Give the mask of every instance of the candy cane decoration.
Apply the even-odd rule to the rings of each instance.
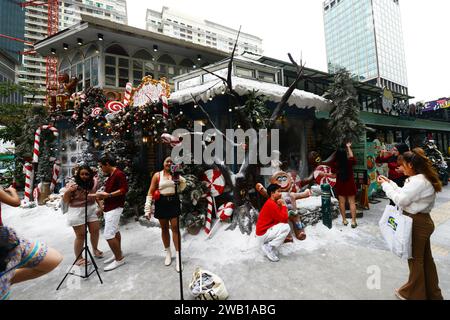
[[[32,192],[31,185],[33,169],[33,165],[27,162],[24,166],[25,174],[25,192],[24,194],[26,202],[30,202],[31,200],[31,194]]]
[[[165,120],[167,120],[169,116],[169,106],[167,96],[164,94],[163,93],[160,97],[163,107],[163,116]]]
[[[53,135],[57,138],[59,134],[58,131],[55,127],[48,125],[43,125],[37,129],[35,135],[35,139],[33,153],[33,163],[37,164],[39,160],[40,150],[40,138],[42,130],[48,130],[52,131]],[[38,187],[33,190],[34,170],[33,166],[31,164],[31,172],[28,172],[29,185],[28,188],[29,189],[28,196],[25,193],[25,198],[29,201],[30,199],[30,195],[32,189],[33,191],[33,197],[35,193],[35,191],[39,192],[39,187]],[[27,176],[27,170],[26,172],[26,178]],[[28,168],[30,168],[29,165]]]
[[[205,231],[208,235],[210,233],[211,229],[212,219],[213,203],[213,199],[209,193],[206,199],[207,199],[208,204],[207,209],[207,215],[205,227]]]
[[[53,132],[54,137],[58,137],[59,134],[57,129],[55,127],[48,125],[42,125],[44,126],[39,127],[36,132],[35,135],[35,140],[33,154],[33,163],[38,163],[39,157],[40,151],[39,153],[40,143],[40,137],[42,130],[47,130],[47,129]]]
[[[55,188],[59,175],[61,162],[58,160],[54,162],[52,173],[52,179],[50,187],[50,191],[53,192]]]
[[[133,88],[132,83],[128,82],[126,85],[126,89],[124,97],[124,99],[123,103],[126,108],[129,105],[131,97],[132,91]]]
[[[214,197],[218,196],[224,192],[225,186],[225,180],[223,176],[219,170],[215,169],[213,170],[206,170],[202,178],[202,181],[206,182],[207,186],[209,190],[209,193],[207,197],[208,204],[207,211],[207,215],[205,229],[205,233],[209,234],[211,230],[212,219],[212,215],[213,203],[215,206]]]

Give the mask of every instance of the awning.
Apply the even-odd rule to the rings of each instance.
[[[270,101],[278,103],[288,88],[276,84],[236,77],[232,77],[233,89],[240,95],[246,95],[248,92],[253,90],[257,91],[257,95],[263,95]],[[193,96],[206,103],[210,97],[214,97],[218,95],[222,95],[226,89],[226,85],[221,80],[205,83],[205,84],[177,91],[172,93],[169,100],[173,103],[184,104],[193,102],[192,97]],[[292,94],[287,103],[290,106],[295,106],[302,109],[315,108],[320,111],[331,112],[332,105],[330,101],[312,93],[296,89]]]
[[[384,127],[395,128],[423,130],[434,131],[441,131],[450,132],[450,123],[446,122],[428,120],[416,118],[403,118],[395,116],[390,116],[362,111],[360,112],[360,116],[363,121],[366,125],[380,126]],[[329,114],[322,112],[315,116],[319,119],[329,119]]]

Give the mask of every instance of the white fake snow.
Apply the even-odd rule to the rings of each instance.
[[[186,103],[193,102],[192,95],[198,100],[201,100],[206,103],[210,97],[214,97],[223,93],[227,86],[220,80],[218,79],[201,85],[177,91],[171,94],[169,101],[173,103],[185,104]],[[284,87],[277,84],[269,83],[236,77],[232,77],[233,89],[240,95],[246,95],[249,91],[256,90],[258,91],[257,95],[264,95],[271,101],[276,102],[280,102],[282,97],[289,88]],[[330,101],[315,94],[300,90],[295,89],[287,103],[290,106],[296,106],[299,108],[311,108],[315,107],[318,111],[331,111],[332,106]]]
[[[238,227],[233,231],[224,231],[230,224],[218,222],[222,225],[215,230],[211,239],[206,239],[207,237],[202,229],[196,237],[182,231],[183,239],[183,257],[202,260],[223,265],[235,262],[250,260],[264,261],[265,257],[263,255],[255,235],[255,228],[250,236],[241,234]],[[13,208],[3,205],[3,222],[17,231],[20,236],[32,240],[40,240],[57,249],[70,252],[74,237],[73,230],[66,223],[66,217],[60,211],[56,211],[52,208],[44,206],[28,209]],[[330,230],[321,223],[306,228],[307,238],[304,242],[294,239],[294,243],[284,244],[279,250],[282,256],[300,253],[305,250],[310,252],[325,247],[330,244],[345,243],[349,237],[358,238],[358,233],[353,232],[348,228],[342,228],[339,219],[333,221],[333,228]],[[150,240],[157,245],[160,240],[160,229],[156,227],[147,227],[131,219],[126,225],[121,227],[122,238],[128,243],[139,243]],[[102,234],[100,240],[100,248],[109,251]],[[162,243],[161,246],[156,245],[147,250],[162,251]]]

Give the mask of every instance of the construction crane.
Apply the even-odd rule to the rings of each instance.
[[[48,9],[48,16],[47,33],[48,37],[49,37],[57,33],[59,28],[59,0],[34,0],[30,1],[25,1],[18,4],[23,8],[33,6],[43,6],[47,5]],[[57,84],[57,73],[58,61],[56,57],[50,56],[46,58],[46,86],[48,95],[56,94]]]
[[[48,18],[47,33],[48,37],[49,37],[57,33],[59,28],[59,0],[32,0],[30,1],[18,1],[18,5],[23,8],[29,7],[44,6],[46,5],[48,9]],[[57,87],[57,67],[58,61],[56,57],[50,56],[46,58],[46,87],[48,95],[52,96],[51,95],[56,93],[55,91]],[[0,37],[15,41],[21,42],[28,45],[33,46],[33,43],[25,40],[13,37],[6,35],[0,34]],[[19,53],[23,55],[34,54],[36,53],[33,49]]]

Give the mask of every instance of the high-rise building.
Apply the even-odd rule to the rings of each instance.
[[[228,52],[232,52],[239,31],[207,20],[202,20],[176,11],[167,7],[163,7],[161,12],[147,9],[146,24],[147,30],[163,34],[168,36],[217,49],[223,51]],[[241,32],[238,43],[237,50],[239,54],[245,51],[257,54],[262,54],[262,39],[253,35]]]
[[[323,4],[323,9],[328,69],[329,73],[334,73],[341,68],[345,68],[360,81],[367,82],[398,93],[407,94],[408,90],[407,74],[399,0],[325,0]]]
[[[127,13],[126,0],[59,0],[59,29],[62,30],[81,21],[81,14],[85,14],[112,21],[125,24],[127,23]],[[25,40],[35,43],[47,37],[48,10],[47,5],[41,5],[37,6],[27,6],[25,13]],[[20,71],[20,81],[25,85],[31,86],[43,92],[46,90],[46,60],[38,55],[25,55],[23,61],[23,66]],[[43,101],[46,97],[43,95],[33,97],[35,100],[31,101],[32,96],[24,96],[28,102]],[[25,50],[32,50],[31,45]]]
[[[0,3],[0,35],[3,35],[0,38],[0,82],[12,82],[16,83],[18,79],[17,74],[18,68],[21,63],[21,57],[20,52],[24,50],[24,43],[16,40],[23,40],[24,36],[24,10],[19,6],[15,0],[2,0]],[[0,96],[0,103],[10,103],[14,104],[23,102],[23,97],[17,93],[15,93],[8,97],[4,97]]]
[[[81,14],[86,14],[103,19],[109,20],[120,23],[126,24],[128,23],[127,16],[127,7],[126,0],[82,0],[84,1],[76,0],[60,0],[60,13],[59,18],[60,30],[65,29],[81,21]]]

